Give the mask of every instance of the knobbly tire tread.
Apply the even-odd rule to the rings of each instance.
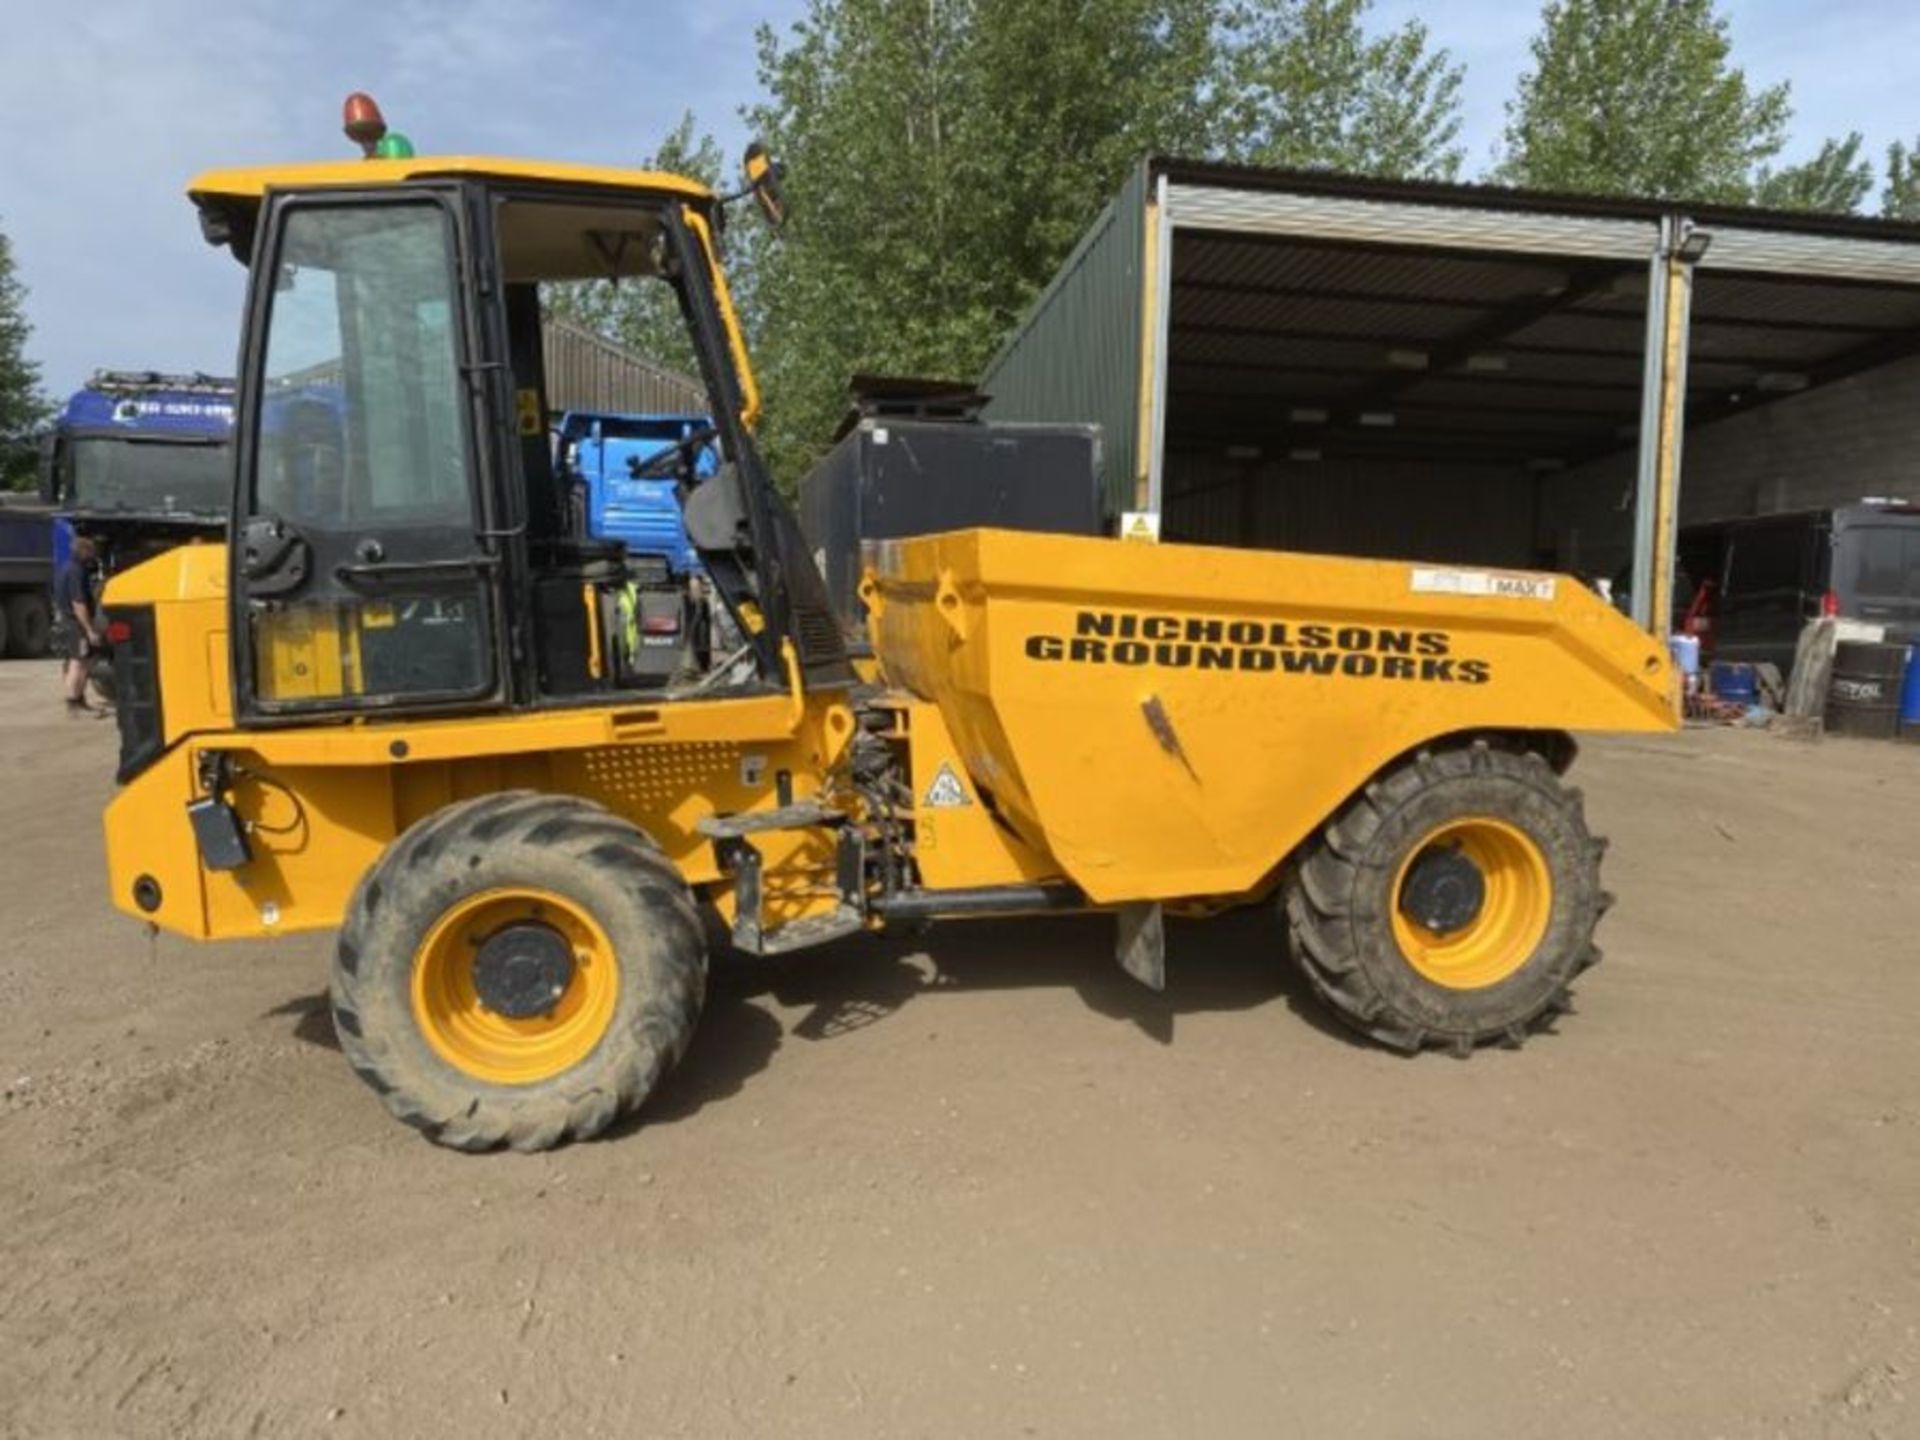
[[[11,658],[38,659],[47,656],[51,649],[52,614],[49,602],[42,593],[9,596],[4,603],[4,623],[0,625],[0,652]]]
[[[1294,957],[1317,997],[1345,1024],[1385,1046],[1410,1054],[1441,1047],[1463,1058],[1490,1041],[1514,1048],[1571,1008],[1571,984],[1602,954],[1591,938],[1597,921],[1614,900],[1598,883],[1605,843],[1588,833],[1580,791],[1562,783],[1554,767],[1535,750],[1477,738],[1468,744],[1419,750],[1366,784],[1308,841],[1282,887],[1281,904]],[[1452,990],[1425,980],[1401,955],[1391,930],[1392,885],[1408,847],[1444,820],[1466,813],[1488,814],[1521,826],[1544,852],[1555,891],[1546,934],[1522,969],[1496,984],[1475,990]]]
[[[506,1146],[529,1152],[592,1137],[638,1107],[685,1052],[704,1000],[707,953],[703,925],[683,879],[644,832],[602,807],[578,797],[508,790],[450,805],[409,827],[360,879],[338,935],[330,996],[336,1032],[348,1061],[394,1116],[440,1144],[475,1152]],[[411,973],[419,942],[448,905],[475,891],[519,883],[564,893],[593,913],[613,944],[621,980],[614,1019],[591,1055],[565,1073],[531,1085],[504,1087],[461,1074],[436,1056],[414,1023],[410,997]]]

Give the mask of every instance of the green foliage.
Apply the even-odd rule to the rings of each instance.
[[[794,215],[759,274],[761,374],[769,407],[764,443],[777,473],[791,481],[819,453],[845,403],[847,381],[856,371],[971,377],[1134,158],[1149,148],[1204,143],[1211,6],[1206,0],[1090,0],[1069,9],[1010,0],[817,0],[784,41],[764,26],[759,35],[762,99],[748,119],[785,163]]]
[[[1755,177],[1753,198],[1756,204],[1776,209],[1853,213],[1873,188],[1872,164],[1862,157],[1864,138],[1857,130],[1841,140],[1827,140],[1811,160],[1775,171],[1763,167]]]
[[[1371,0],[1298,0],[1294,3],[1242,5],[1231,18],[1225,72],[1231,83],[1224,92],[1223,147],[1232,157],[1263,165],[1329,168],[1350,173],[1446,179],[1456,178],[1464,155],[1457,144],[1463,71],[1444,50],[1431,49],[1426,27],[1415,19],[1384,35],[1368,36],[1362,22]]]
[[[24,314],[25,289],[16,276],[11,244],[4,232],[0,232],[0,488],[25,488],[33,482],[35,454],[31,436],[48,419],[49,408],[41,392],[39,367],[25,356],[25,348],[32,329]]]
[[[1739,203],[1751,198],[1754,172],[1782,149],[1791,108],[1786,84],[1755,90],[1731,60],[1728,27],[1711,0],[1549,0],[1532,47],[1533,69],[1522,76],[1517,96],[1509,105],[1501,179],[1538,188]]]
[[[603,281],[580,281],[550,286],[543,297],[550,313],[614,340],[656,363],[691,376],[698,376],[698,366],[678,303],[670,287],[656,280],[642,279],[613,284]],[[689,111],[652,153],[641,160],[641,166],[695,179],[717,189],[721,184],[724,166],[720,147],[710,134],[696,132],[694,117]]]
[[[1907,221],[1920,221],[1920,139],[1911,147],[1896,141],[1889,148],[1887,158],[1887,179],[1882,196],[1881,213],[1884,218]]]
[[[747,116],[787,165],[794,220],[756,268],[761,373],[770,404],[764,442],[778,474],[791,481],[819,454],[846,402],[847,380],[858,371],[973,378],[1138,158],[1152,151],[1401,174],[1451,174],[1457,167],[1459,72],[1416,24],[1370,39],[1361,24],[1369,0],[1079,0],[1069,7],[1011,0],[815,0],[787,36],[763,27],[759,35],[762,100]]]

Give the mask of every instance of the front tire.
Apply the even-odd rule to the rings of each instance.
[[[1283,903],[1296,958],[1315,992],[1339,1019],[1375,1040],[1407,1053],[1442,1045],[1463,1056],[1489,1040],[1519,1045],[1535,1026],[1570,1007],[1570,984],[1599,958],[1592,931],[1611,900],[1598,883],[1603,844],[1587,832],[1580,798],[1539,754],[1498,749],[1483,740],[1461,748],[1419,752],[1369,783],[1313,838],[1285,888]]]
[[[577,798],[518,791],[457,803],[417,823],[397,839],[360,882],[339,935],[332,984],[332,1010],[343,1052],[394,1115],[443,1145],[475,1151],[505,1146],[529,1152],[592,1136],[639,1106],[686,1049],[703,1002],[707,951],[699,918],[683,879],[641,830],[601,807]]]

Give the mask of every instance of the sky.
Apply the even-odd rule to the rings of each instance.
[[[273,0],[0,1],[9,59],[0,104],[0,228],[11,237],[34,332],[29,348],[50,394],[65,395],[97,367],[233,372],[243,271],[229,256],[202,243],[184,184],[200,168],[352,156],[339,130],[339,105],[349,90],[368,90],[422,152],[500,154],[607,163],[636,162],[690,109],[736,154],[745,138],[738,110],[756,97],[754,30],[763,21],[783,30],[804,10],[804,0],[338,0],[318,4]],[[1876,159],[1892,140],[1920,135],[1920,106],[1900,58],[1920,54],[1920,6],[1904,0],[1728,0],[1737,60],[1756,84],[1791,80],[1796,114],[1788,161],[1811,153],[1825,137],[1862,129]],[[1375,0],[1373,25],[1419,17],[1467,68],[1465,134],[1469,176],[1488,167],[1538,12],[1523,0]]]

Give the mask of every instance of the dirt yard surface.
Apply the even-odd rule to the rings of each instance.
[[[792,1436],[1892,1437],[1920,1435],[1920,750],[1712,731],[1661,742],[1593,742],[1577,768],[1619,898],[1574,1015],[1521,1050],[1407,1060],[1346,1041],[1303,995],[1264,913],[1173,930],[1167,996],[1139,991],[1111,965],[1106,924],[1067,920],[982,924],[766,962],[722,960],[693,1053],[638,1123],[610,1139],[537,1157],[468,1158],[434,1148],[389,1119],[337,1054],[324,1005],[325,941],[192,947],[121,918],[104,899],[98,814],[111,789],[112,726],[62,717],[48,665],[0,665],[0,1433],[9,1436]]]

